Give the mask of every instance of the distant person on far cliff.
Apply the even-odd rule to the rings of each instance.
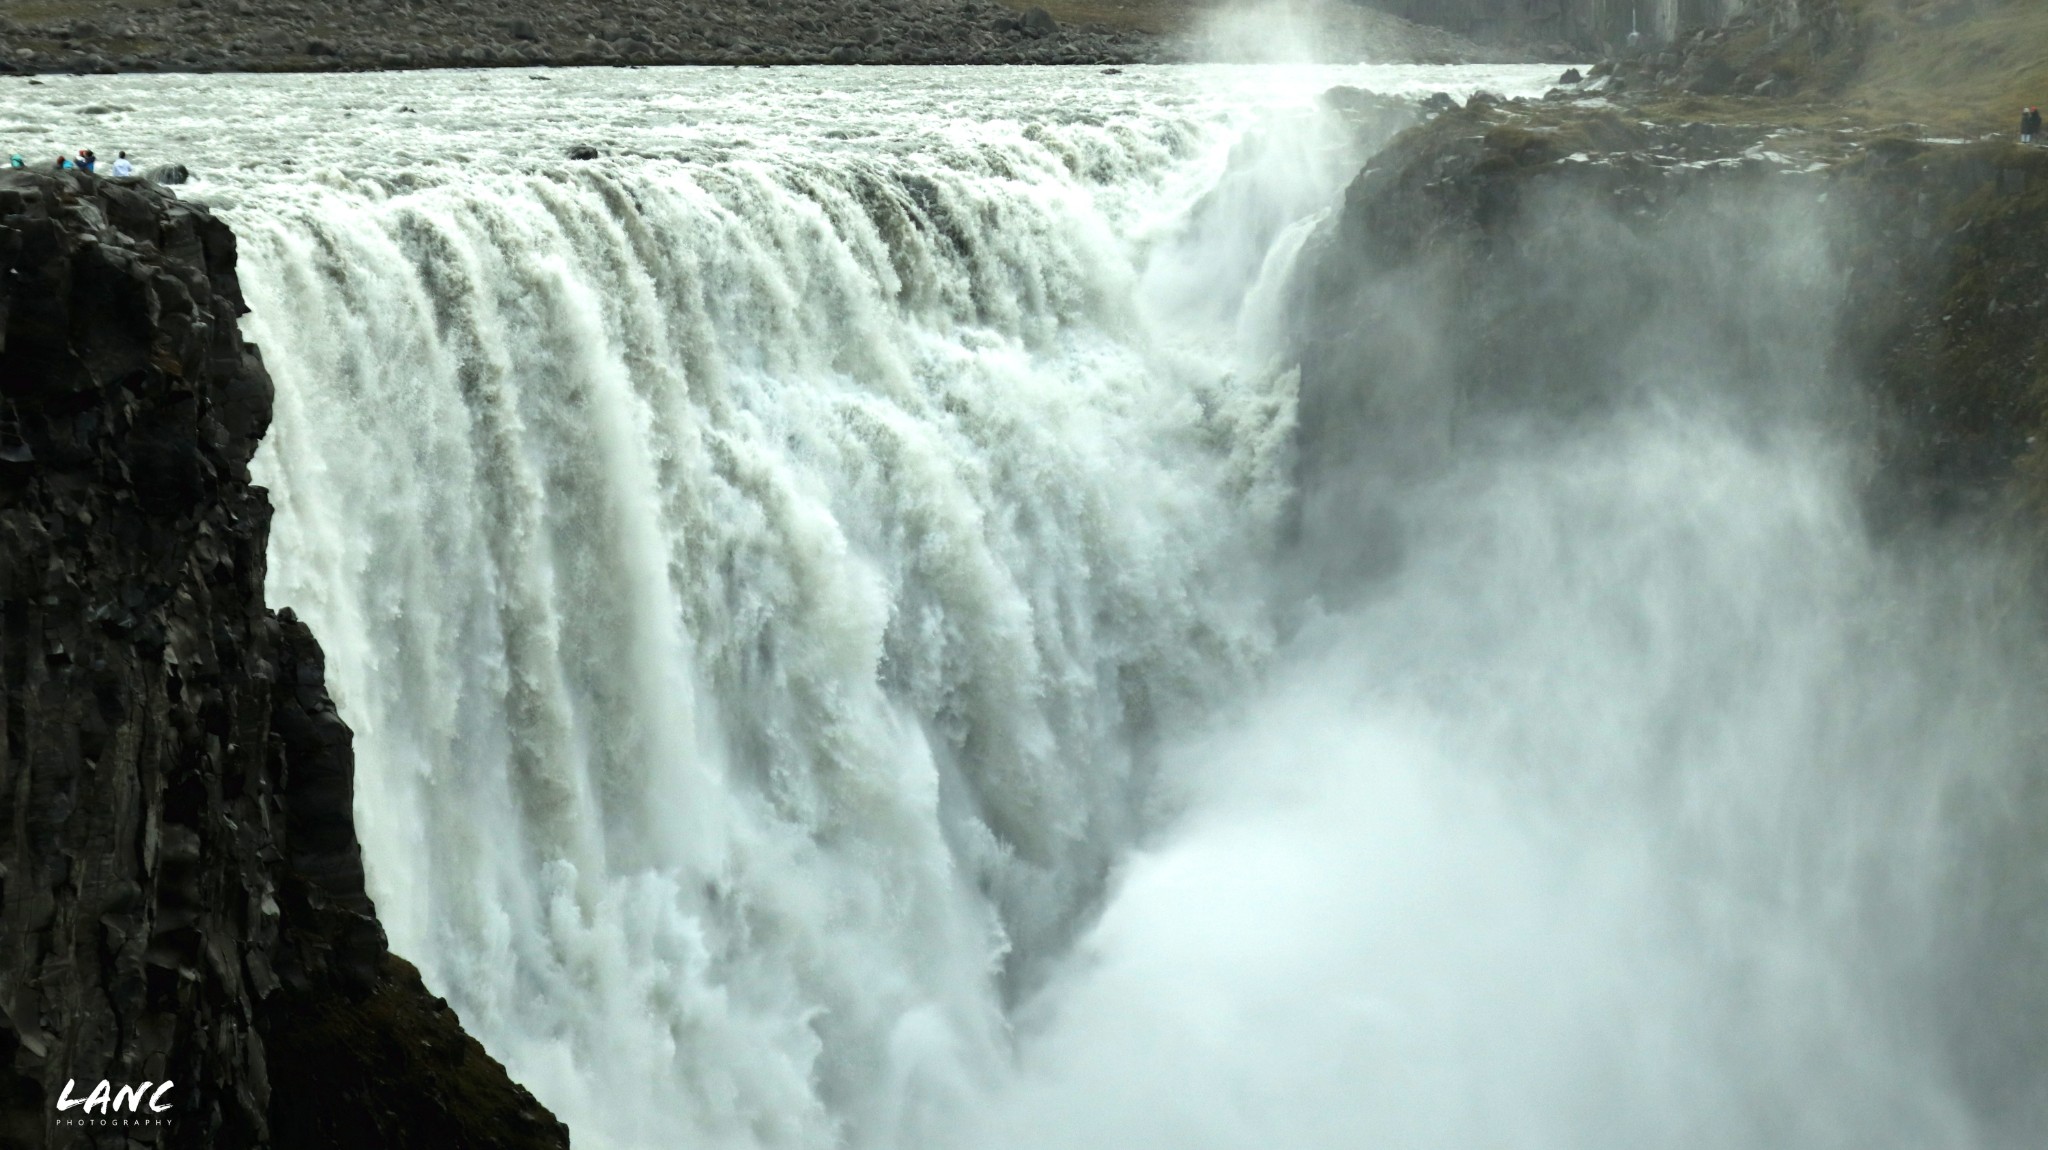
[[[2035,106],[2030,106],[2023,111],[2021,127],[2021,143],[2030,145],[2040,133],[2043,125],[2043,117],[2039,108]]]
[[[25,160],[19,153],[10,155],[10,166],[14,169],[21,169],[25,168]]]
[[[131,177],[134,173],[133,163],[127,158],[125,151],[119,151],[111,169],[111,176],[118,178]]]
[[[96,158],[91,149],[81,149],[78,154],[79,158],[74,166],[90,173],[95,170]]]
[[[70,170],[73,166],[71,160],[64,155],[60,154],[57,158],[54,165],[56,170]]]

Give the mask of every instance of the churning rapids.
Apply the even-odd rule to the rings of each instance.
[[[54,78],[0,114],[10,136],[184,163],[241,236],[249,331],[278,381],[278,415],[258,467],[277,504],[268,597],[310,618],[360,749],[359,827],[391,941],[586,1147],[1215,1150],[1979,1147],[2000,1143],[1985,1100],[2027,1091],[1995,1068],[2027,1043],[1970,993],[1996,931],[1954,944],[1956,920],[1999,913],[1963,857],[2033,858],[1997,836],[2039,722],[2032,656],[1993,641],[1989,561],[1906,562],[1867,541],[1855,505],[1858,458],[1825,421],[1790,415],[1764,435],[1693,387],[1662,388],[1631,415],[1381,484],[1404,539],[1398,566],[1328,595],[1337,543],[1308,579],[1289,530],[1299,374],[1289,364],[1289,272],[1372,144],[1320,91],[1537,90],[1550,68],[621,70],[309,77]],[[1821,323],[1788,324],[1743,359],[1763,389],[1806,388]],[[1831,289],[1819,244],[1734,294],[1822,309]]]

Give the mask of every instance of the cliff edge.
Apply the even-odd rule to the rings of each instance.
[[[0,756],[0,1147],[566,1147],[568,1132],[473,1041],[404,961],[391,955],[367,893],[354,825],[351,733],[327,695],[320,647],[303,623],[262,601],[270,505],[246,466],[270,420],[273,390],[256,350],[240,339],[235,237],[212,214],[143,183],[64,173],[0,172]],[[94,1101],[99,1084],[139,1092]]]
[[[2039,237],[2048,226],[2048,150],[2000,140],[1927,139],[1907,125],[1864,125],[1842,117],[1807,126],[1776,100],[1611,103],[1605,96],[1506,102],[1482,95],[1397,138],[1348,188],[1344,208],[1311,246],[1303,302],[1302,465],[1306,474],[1351,465],[1358,437],[1384,422],[1387,406],[1433,390],[1400,382],[1418,370],[1455,381],[1456,395],[1425,414],[1436,436],[1401,435],[1396,456],[1451,442],[1466,415],[1503,406],[1568,416],[1628,400],[1612,393],[1617,381],[1678,371],[1707,374],[1743,342],[1795,344],[1776,327],[1781,315],[1818,333],[1806,374],[1836,377],[1852,409],[1837,412],[1869,446],[1871,511],[1885,522],[1944,522],[1977,508],[2030,517],[2011,526],[2025,539],[2042,538],[2048,499],[2048,339]],[[1800,289],[1760,311],[1727,304],[1787,284]],[[1801,279],[1786,269],[1805,261],[1828,272]]]

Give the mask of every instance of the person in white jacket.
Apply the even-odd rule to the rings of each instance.
[[[127,157],[125,151],[120,151],[111,168],[111,175],[117,178],[133,176],[135,167]]]

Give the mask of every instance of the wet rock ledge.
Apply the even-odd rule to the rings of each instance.
[[[327,695],[321,650],[304,624],[262,601],[270,505],[246,467],[271,417],[272,388],[255,348],[241,342],[235,239],[224,223],[148,184],[74,174],[0,173],[0,1146],[565,1148],[568,1132],[471,1039],[408,963],[390,954],[365,885],[354,821],[351,733]],[[81,1098],[103,1079],[116,1087],[171,1081],[159,1112],[77,1121],[84,1108],[58,1109],[67,1082]]]

